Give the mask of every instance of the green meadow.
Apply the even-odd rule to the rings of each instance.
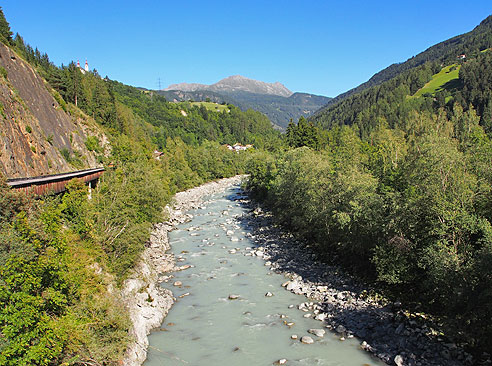
[[[228,111],[227,105],[222,105],[217,103],[209,102],[192,102],[191,104],[194,106],[199,106],[203,105],[208,110],[212,111],[221,112],[225,110]]]
[[[449,89],[455,87],[455,82],[453,82],[459,78],[459,72],[461,65],[454,64],[449,66],[445,67],[438,73],[434,75],[431,80],[415,93],[413,97],[419,97],[425,94],[429,94],[433,95],[437,92],[445,89]]]

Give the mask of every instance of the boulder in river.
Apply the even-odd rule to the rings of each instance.
[[[309,329],[308,332],[309,333],[321,338],[324,337],[325,333],[326,333],[325,330],[321,329]]]
[[[309,336],[304,336],[300,338],[301,343],[307,344],[310,344],[314,343],[314,340]]]
[[[228,297],[229,300],[235,300],[239,298],[241,296],[234,294],[230,294]]]
[[[287,360],[288,359],[281,359],[277,360],[275,363],[274,361],[274,365],[282,365],[286,364]]]

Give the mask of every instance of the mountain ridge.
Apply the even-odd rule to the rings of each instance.
[[[280,82],[268,83],[261,81],[250,79],[240,75],[232,75],[210,85],[195,83],[172,84],[167,88],[157,92],[171,102],[187,101],[204,101],[208,100],[217,103],[234,104],[242,110],[253,109],[264,113],[277,128],[281,130],[286,128],[291,119],[297,121],[301,116],[308,117],[325,105],[332,98],[307,93],[293,92],[288,89]]]
[[[244,91],[258,94],[277,95],[285,97],[291,96],[294,93],[288,89],[280,82],[269,83],[248,78],[241,75],[233,75],[222,79],[215,83],[210,85],[197,83],[183,83],[173,84],[162,90],[166,91],[177,90],[191,92],[189,91],[208,90],[218,92],[227,92]]]
[[[445,64],[456,60],[457,56],[462,55],[466,55],[472,52],[478,52],[482,49],[487,48],[489,43],[488,38],[492,29],[492,14],[482,21],[470,31],[450,38],[440,42],[409,58],[405,61],[392,64],[376,73],[367,81],[333,98],[324,106],[314,113],[312,117],[316,117],[325,110],[351,96],[390,80],[404,72],[422,65],[426,62],[433,61],[439,61]]]

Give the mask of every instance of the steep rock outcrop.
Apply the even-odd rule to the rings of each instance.
[[[94,152],[89,151],[85,145],[88,136],[94,135],[104,142],[105,137],[96,124],[73,106],[68,107],[72,114],[67,113],[57,101],[51,88],[29,64],[8,47],[0,42],[0,65],[3,69],[0,78],[0,171],[8,178],[28,177],[66,172],[86,168],[93,168],[98,166]],[[62,154],[61,151],[76,158],[70,164]]]

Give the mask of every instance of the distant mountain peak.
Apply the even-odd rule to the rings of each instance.
[[[172,90],[177,90],[191,92],[189,91],[208,90],[216,92],[246,92],[258,94],[276,95],[278,96],[289,97],[294,93],[288,89],[280,82],[268,83],[248,78],[241,75],[232,75],[221,80],[214,84],[210,85],[191,83],[172,84],[168,88],[164,89],[165,91]]]

